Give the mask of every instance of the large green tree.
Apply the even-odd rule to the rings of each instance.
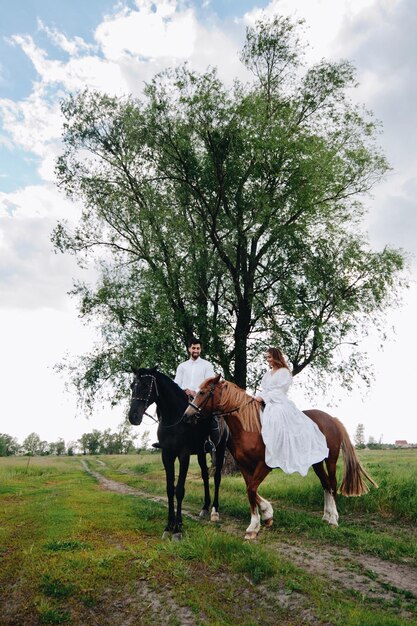
[[[127,384],[121,375],[129,363],[160,366],[169,373],[183,356],[185,343],[192,333],[202,338],[206,354],[226,376],[244,387],[256,379],[260,356],[268,343],[279,344],[290,358],[295,375],[308,366],[324,379],[335,373],[348,385],[357,374],[366,379],[368,371],[361,357],[360,342],[370,325],[383,331],[383,314],[398,298],[402,284],[403,254],[395,250],[371,251],[361,225],[366,195],[389,169],[377,145],[378,123],[348,98],[356,80],[350,62],[321,62],[311,67],[303,66],[301,25],[279,16],[248,29],[241,59],[248,72],[248,81],[225,86],[214,69],[199,75],[185,66],[155,76],[140,98],[117,98],[85,91],[63,101],[65,151],[57,162],[58,185],[83,205],[81,220],[74,231],[64,221],[54,230],[53,241],[58,250],[75,253],[82,264],[96,260],[100,277],[95,285],[75,284],[81,315],[98,326],[102,338],[96,349],[71,365],[73,382],[88,403],[109,382],[123,395]]]

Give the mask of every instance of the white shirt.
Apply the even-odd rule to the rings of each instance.
[[[215,376],[214,370],[212,364],[206,360],[199,357],[196,360],[190,359],[178,365],[174,381],[183,389],[190,389],[196,391],[200,386],[203,381],[207,378]]]

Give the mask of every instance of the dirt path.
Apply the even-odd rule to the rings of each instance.
[[[363,595],[377,600],[389,602],[397,602],[400,598],[403,605],[408,600],[415,604],[417,597],[417,572],[415,567],[404,564],[395,564],[370,555],[360,554],[338,546],[324,548],[324,547],[306,543],[304,537],[298,546],[284,541],[281,537],[277,540],[271,532],[268,537],[268,548],[272,548],[284,558],[290,560],[299,567],[310,573],[317,575],[334,583],[343,588],[353,590]],[[168,506],[166,497],[151,496],[147,493],[116,481],[107,479],[100,472],[92,470],[84,460],[82,462],[84,469],[93,476],[106,489],[122,494],[137,496]],[[221,530],[239,537],[243,536],[244,529],[232,518],[222,514]],[[197,516],[183,509],[183,515],[198,521]],[[260,540],[265,536],[266,530],[261,530]],[[288,602],[288,598],[282,598],[282,602]],[[410,613],[403,611],[406,616],[411,617]],[[308,619],[305,623],[314,623]]]
[[[120,482],[109,479],[104,476],[99,472],[91,469],[86,461],[82,460],[81,463],[84,470],[95,478],[99,482],[101,486],[110,491],[125,495],[131,495],[144,498],[146,499],[163,505],[168,506],[167,498],[162,496],[151,496],[145,492]],[[198,521],[199,517],[187,511],[183,510],[183,515],[192,519]],[[107,467],[102,461],[99,462],[102,466]]]

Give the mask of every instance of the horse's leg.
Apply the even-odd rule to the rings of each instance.
[[[261,527],[259,511],[256,502],[256,493],[249,486],[247,489],[247,493],[251,511],[251,518],[250,523],[245,532],[245,540],[251,540],[256,539],[257,536]]]
[[[339,516],[336,504],[337,484],[336,471],[336,467],[338,455],[330,453],[329,457],[325,460],[330,488],[329,492],[327,494],[328,502],[327,507],[329,511],[328,523],[331,525],[339,526],[338,525]]]
[[[325,471],[323,461],[312,465],[314,470],[320,481],[324,491],[324,508],[322,520],[329,521],[331,511],[329,505],[330,483],[327,475]]]
[[[210,502],[211,500],[210,496],[209,479],[209,475],[206,457],[206,454],[202,452],[197,455],[198,461],[201,471],[201,476],[203,481],[204,487],[204,503],[199,515],[202,518],[207,517],[209,513]]]
[[[215,457],[214,489],[214,493],[213,506],[212,506],[210,518],[212,522],[216,522],[220,520],[219,513],[219,495],[223,465],[228,434],[227,432],[224,432],[221,439],[216,448]]]
[[[175,491],[177,506],[175,521],[172,538],[176,540],[182,539],[182,503],[185,493],[185,482],[188,471],[190,459],[189,453],[185,453],[179,456],[179,463],[180,463],[178,479]]]
[[[261,514],[261,519],[264,523],[266,528],[272,527],[273,521],[273,510],[272,506],[269,501],[263,498],[257,493],[257,504]]]
[[[243,474],[247,485],[247,493],[251,511],[251,520],[250,524],[246,530],[245,539],[252,540],[256,538],[259,532],[261,524],[260,523],[261,520],[257,504],[258,498],[257,490],[259,485],[271,470],[263,461],[257,465],[252,475],[247,472]]]
[[[174,505],[175,485],[175,455],[169,452],[165,449],[162,449],[162,459],[166,476],[166,490],[168,501],[168,521],[162,536],[163,540],[170,537],[175,525],[175,509]]]
[[[324,510],[322,519],[332,525],[337,526],[339,517],[335,500],[337,484],[336,483],[336,462],[330,453],[328,460],[326,459],[327,474],[325,471],[323,461],[313,465],[313,469],[319,478],[324,491]]]

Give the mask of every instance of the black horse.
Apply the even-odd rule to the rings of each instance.
[[[169,507],[168,522],[163,535],[164,539],[172,534],[174,539],[180,539],[182,535],[182,503],[185,492],[185,483],[191,454],[197,454],[204,486],[204,503],[199,517],[208,516],[210,505],[209,473],[206,458],[205,443],[210,431],[210,424],[203,420],[196,424],[185,423],[183,415],[188,405],[188,398],[184,391],[171,379],[156,368],[149,369],[133,369],[135,377],[131,386],[132,396],[128,417],[131,424],[139,426],[146,410],[152,403],[156,403],[159,424],[158,429],[158,437],[162,452],[162,459],[166,474],[166,485]],[[229,435],[228,429],[224,421],[220,419],[218,440],[215,453],[215,472],[214,476],[215,490],[211,513],[211,521],[219,521],[218,500],[220,483],[226,445]],[[179,476],[175,487],[175,462],[178,457],[179,463]],[[174,495],[176,496],[177,508],[175,512]]]

